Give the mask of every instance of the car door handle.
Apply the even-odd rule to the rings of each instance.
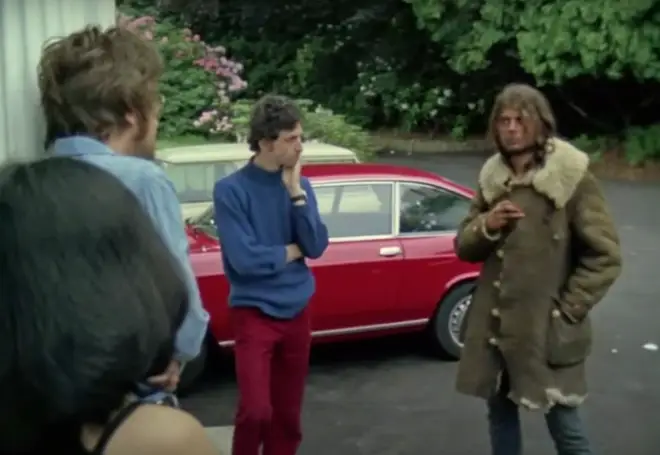
[[[391,257],[396,256],[401,254],[402,252],[401,248],[398,246],[391,246],[389,247],[382,247],[379,252],[380,256],[385,257]]]

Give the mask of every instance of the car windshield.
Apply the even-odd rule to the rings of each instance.
[[[164,170],[173,183],[180,203],[198,203],[207,202],[211,200],[214,185],[216,181],[234,172],[245,164],[248,160],[237,160],[234,161],[200,162],[190,163],[177,163],[163,162],[162,165]]]

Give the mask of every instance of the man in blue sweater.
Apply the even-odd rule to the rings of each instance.
[[[150,379],[151,385],[172,392],[178,384],[183,365],[198,355],[205,337],[209,316],[203,308],[196,281],[188,258],[188,242],[181,219],[179,202],[172,184],[159,166],[153,162],[161,101],[158,91],[158,80],[162,71],[162,64],[158,52],[151,44],[128,30],[112,28],[104,31],[96,27],[90,27],[53,42],[45,48],[39,64],[39,81],[41,100],[47,128],[46,146],[56,155],[76,158],[97,166],[116,176],[136,195],[145,210],[152,218],[165,243],[179,263],[188,288],[189,311],[175,339],[175,356],[164,373]],[[72,188],[71,191],[85,191],[85,188]]]
[[[300,416],[308,367],[311,338],[310,315],[308,303],[315,290],[314,278],[304,259],[320,257],[328,246],[328,232],[320,217],[315,196],[308,180],[300,176],[300,156],[302,152],[301,113],[290,100],[278,96],[265,96],[255,106],[250,120],[249,147],[256,154],[245,167],[216,183],[214,191],[215,220],[222,249],[224,269],[231,286],[229,299],[235,339],[236,369],[240,394],[233,441],[233,455],[258,455],[263,447],[263,455],[295,455],[302,438]]]

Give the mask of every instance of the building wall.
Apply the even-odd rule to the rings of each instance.
[[[10,159],[24,159],[38,156],[43,153],[43,121],[40,114],[36,76],[36,69],[41,51],[45,42],[51,38],[66,35],[89,24],[112,25],[115,20],[115,0],[0,0],[0,163]]]

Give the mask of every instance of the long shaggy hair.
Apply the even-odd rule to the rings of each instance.
[[[91,423],[105,424],[111,412],[121,407],[127,395],[137,382],[165,369],[172,356],[175,335],[187,310],[187,291],[177,264],[134,195],[115,177],[89,164],[69,158],[49,158],[32,163],[4,165],[0,170],[0,313],[0,454],[79,453],[81,425]]]
[[[509,109],[520,112],[526,127],[531,129],[534,134],[534,149],[537,159],[542,161],[549,144],[549,139],[557,135],[557,127],[555,117],[549,102],[545,96],[537,89],[528,85],[515,83],[508,85],[497,95],[490,116],[487,137],[490,142],[501,153],[503,149],[497,131],[497,122],[503,111]]]

